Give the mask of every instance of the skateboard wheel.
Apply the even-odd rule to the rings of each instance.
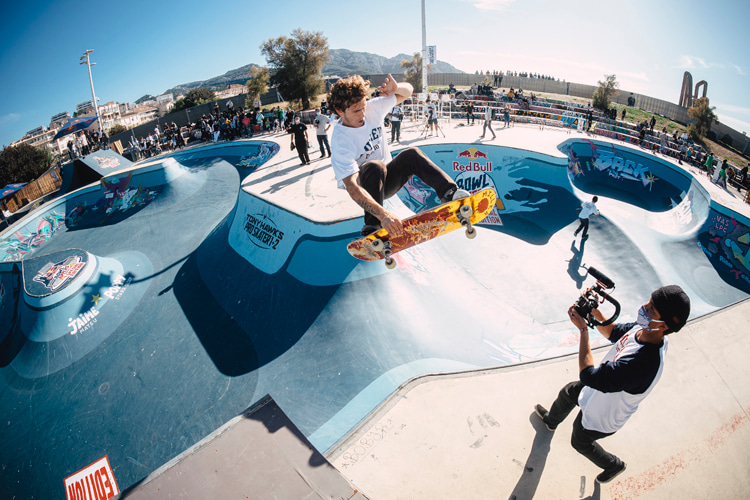
[[[459,210],[461,215],[468,218],[469,217],[473,214],[473,210],[470,204],[465,204],[461,206]]]
[[[470,239],[474,239],[475,238],[477,234],[476,229],[472,228],[474,227],[470,227],[466,229],[465,234],[466,232],[466,237]]]
[[[374,251],[380,251],[383,249],[384,245],[381,239],[375,239],[371,242],[371,246]]]
[[[391,258],[387,258],[385,261],[385,264],[388,269],[394,269],[396,266],[396,262],[395,260]]]

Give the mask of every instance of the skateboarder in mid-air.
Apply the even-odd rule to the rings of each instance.
[[[364,211],[364,225],[360,233],[364,236],[384,227],[392,236],[400,236],[403,232],[402,221],[383,207],[383,200],[392,196],[405,185],[413,175],[435,190],[442,202],[468,197],[469,193],[458,188],[454,181],[417,148],[408,148],[391,160],[384,128],[384,118],[393,107],[412,95],[413,87],[407,83],[398,83],[389,75],[378,89],[380,97],[368,100],[369,83],[360,76],[354,76],[339,80],[329,91],[326,100],[340,118],[332,133],[332,165],[339,188],[346,189],[349,195]]]

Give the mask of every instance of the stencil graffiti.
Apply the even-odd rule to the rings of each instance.
[[[745,291],[750,292],[750,227],[731,216],[724,215],[712,210],[709,219],[706,223],[707,229],[699,235],[698,245],[705,253],[718,273],[728,282]]]
[[[275,143],[261,142],[258,148],[258,150],[249,154],[242,156],[237,166],[253,171],[266,162],[270,158],[276,154],[280,149],[279,145]]]
[[[92,225],[101,225],[116,213],[123,213],[138,207],[144,206],[153,200],[158,193],[151,189],[142,186],[134,187],[129,186],[132,180],[132,172],[121,178],[102,179],[103,195],[91,206],[85,201],[75,206],[67,215],[67,225],[73,228],[84,223]]]
[[[0,260],[4,261],[19,260],[31,254],[37,250],[52,237],[53,234],[65,225],[65,216],[53,210],[43,216],[33,225],[29,225],[15,232],[7,239],[0,241]],[[30,226],[34,230],[29,230]]]

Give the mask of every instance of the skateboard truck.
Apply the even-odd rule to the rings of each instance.
[[[464,226],[466,229],[465,233],[467,238],[472,239],[476,237],[476,231],[472,226],[470,218],[473,213],[473,210],[470,204],[465,204],[460,207],[457,217],[462,226]]]
[[[376,239],[371,242],[371,246],[374,251],[382,253],[385,259],[385,264],[388,269],[392,269],[396,267],[396,261],[391,257],[392,253],[392,249],[391,242],[389,241],[384,242],[380,239]]]

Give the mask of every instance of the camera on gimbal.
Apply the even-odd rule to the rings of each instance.
[[[586,323],[591,327],[600,326],[606,326],[614,322],[620,314],[620,305],[618,301],[613,298],[607,290],[613,291],[615,287],[614,282],[600,271],[593,267],[588,267],[588,274],[594,277],[597,281],[595,285],[584,292],[578,299],[573,307],[578,314],[585,319]],[[597,320],[592,313],[594,309],[598,309],[599,304],[605,301],[609,302],[615,307],[615,311],[611,317],[603,321]]]

